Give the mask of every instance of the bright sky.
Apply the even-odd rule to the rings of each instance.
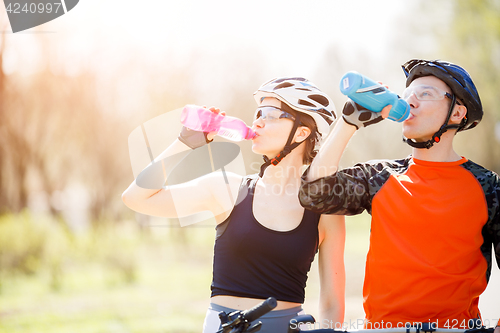
[[[409,6],[409,1],[387,0],[311,0],[236,1],[232,0],[188,1],[145,0],[139,1],[99,0],[84,0],[64,16],[36,28],[20,33],[7,35],[7,42],[19,46],[15,52],[7,54],[4,67],[7,72],[18,70],[31,70],[31,66],[36,67],[36,61],[26,61],[36,56],[36,51],[30,43],[34,31],[44,31],[48,37],[60,42],[60,54],[67,59],[90,59],[98,52],[101,57],[97,62],[112,58],[116,64],[128,51],[141,56],[146,60],[160,64],[166,54],[175,55],[179,61],[188,61],[187,56],[195,49],[200,49],[212,57],[231,59],[231,50],[245,50],[250,58],[254,55],[262,57],[272,66],[289,67],[292,63],[294,71],[307,73],[321,57],[323,50],[332,45],[340,45],[345,53],[358,49],[366,50],[374,57],[382,57],[387,51],[387,44],[395,28],[396,20]]]
[[[127,99],[124,104],[118,106],[121,113],[128,114],[145,105],[145,91],[142,97],[138,87],[158,73],[170,81],[169,70],[182,69],[194,82],[199,100],[219,104],[228,88],[250,80],[253,89],[263,82],[277,76],[304,76],[330,92],[336,89],[327,85],[340,78],[330,79],[331,66],[320,67],[329,52],[333,49],[337,55],[345,59],[361,54],[376,61],[394,53],[391,45],[405,12],[410,12],[418,0],[271,0],[236,1],[232,0],[187,0],[183,1],[155,0],[127,1],[121,0],[81,0],[76,7],[61,17],[36,28],[14,34],[6,34],[7,46],[4,57],[4,70],[7,74],[17,72],[29,74],[38,69],[43,56],[52,59],[51,67],[57,72],[78,74],[90,67],[96,69],[103,85],[103,94],[109,97],[108,87],[115,86],[120,92],[119,101]],[[403,80],[397,61],[393,69],[396,74],[386,73],[380,78],[378,72],[374,78],[393,86],[402,86]],[[40,49],[39,38],[46,39],[52,46],[50,51]],[[258,68],[252,78],[248,78],[248,68]],[[402,81],[394,83],[390,81],[391,74]],[[372,65],[371,73],[381,69]]]

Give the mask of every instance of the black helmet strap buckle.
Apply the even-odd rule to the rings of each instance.
[[[456,103],[456,98],[455,94],[452,94],[452,98],[450,107],[448,111],[447,117],[443,124],[437,132],[433,134],[432,139],[424,142],[417,142],[412,139],[408,139],[403,136],[403,141],[409,145],[414,148],[421,149],[430,149],[435,143],[439,143],[441,135],[450,129],[456,129],[460,128],[460,125],[448,125],[449,120],[451,117],[454,107]]]

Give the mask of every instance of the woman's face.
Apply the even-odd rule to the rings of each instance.
[[[257,134],[253,140],[252,138],[252,150],[256,153],[264,155],[270,158],[275,157],[279,152],[283,150],[293,126],[293,120],[285,118],[277,119],[263,119],[260,117],[254,120],[252,128]],[[258,107],[271,106],[269,107],[281,108],[281,102],[275,98],[268,97],[262,100]]]

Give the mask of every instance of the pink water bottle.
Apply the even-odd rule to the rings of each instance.
[[[252,139],[255,135],[255,132],[250,128],[241,120],[237,118],[223,115],[217,114],[205,108],[194,105],[186,105],[183,110],[181,116],[181,123],[186,127],[193,130],[207,132],[217,132],[217,134],[227,139],[234,141],[239,141]]]

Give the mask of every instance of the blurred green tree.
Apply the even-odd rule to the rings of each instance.
[[[500,125],[500,110],[498,106],[498,91],[500,91],[500,0],[457,0],[451,2],[451,15],[449,24],[446,32],[438,35],[443,59],[451,59],[468,70],[476,85],[480,95],[485,113],[482,122],[474,129],[457,135],[457,146],[459,150],[465,150],[470,154],[470,158],[497,172],[500,172],[500,136],[494,132]]]

